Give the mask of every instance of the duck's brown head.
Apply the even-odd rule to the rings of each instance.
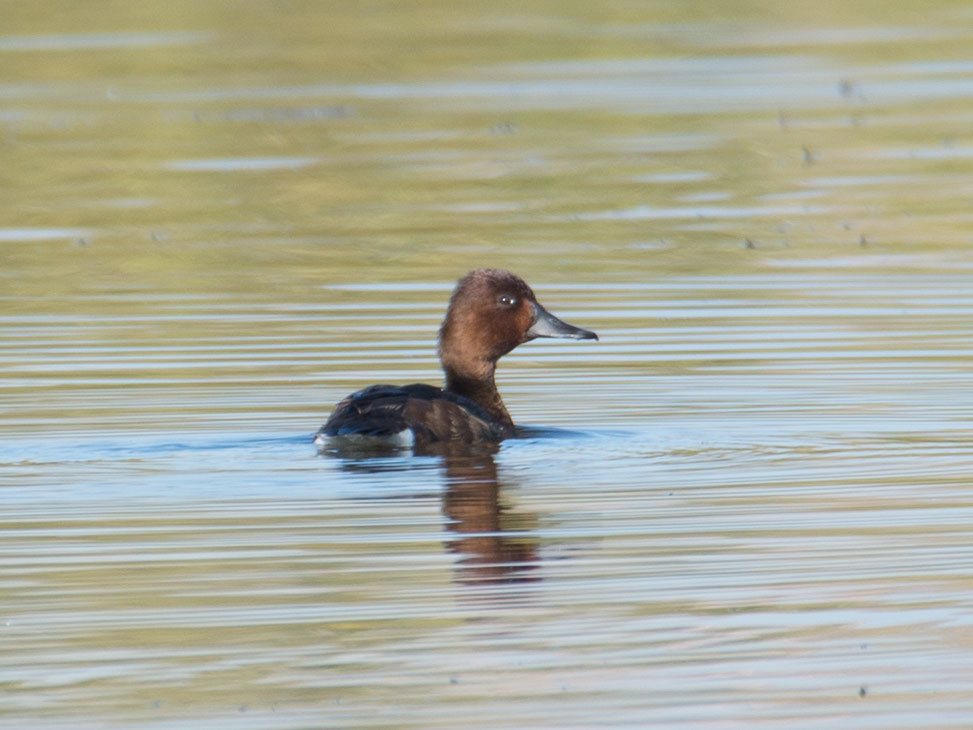
[[[537,337],[555,337],[577,339],[598,339],[595,333],[566,323],[551,314],[538,302],[534,293],[523,279],[507,271],[495,269],[476,269],[460,280],[452,294],[446,316],[440,330],[439,354],[448,379],[453,375],[468,379],[492,381],[497,360],[521,344]]]

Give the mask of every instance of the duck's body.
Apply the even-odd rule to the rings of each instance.
[[[482,441],[495,442],[514,434],[513,425],[499,423],[474,401],[441,388],[425,384],[398,386],[382,384],[370,386],[349,396],[337,404],[329,420],[319,433],[334,439],[379,439],[404,446],[443,441],[477,442]]]
[[[561,321],[545,310],[537,301],[532,290],[523,280],[506,271],[480,268],[461,279],[451,297],[446,317],[440,330],[439,354],[446,375],[445,388],[422,384],[401,386],[374,385],[354,393],[338,403],[328,420],[314,438],[321,445],[376,441],[405,446],[425,445],[437,443],[494,443],[514,435],[515,427],[496,387],[494,375],[497,361],[517,346],[536,337],[563,337],[575,339],[598,339],[596,334]]]

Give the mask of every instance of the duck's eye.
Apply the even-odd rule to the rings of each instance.
[[[502,307],[509,308],[517,304],[517,300],[515,296],[503,294],[498,297],[498,304]]]

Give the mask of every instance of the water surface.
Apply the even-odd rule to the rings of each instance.
[[[835,728],[969,727],[973,701],[973,502],[969,490],[973,427],[973,254],[969,253],[973,17],[962,3],[773,10],[734,3],[695,8],[544,3],[460,7],[429,2],[339,7],[292,4],[215,6],[178,1],[155,7],[49,5],[8,9],[0,36],[0,148],[5,209],[0,231],[0,725],[37,728]],[[453,282],[472,266],[509,267],[527,278],[551,312],[600,334],[601,342],[533,341],[502,361],[498,385],[525,435],[482,453],[364,458],[317,453],[310,438],[339,398],[371,382],[439,382],[434,339]]]

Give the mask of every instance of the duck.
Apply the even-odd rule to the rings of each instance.
[[[446,314],[439,331],[438,354],[445,377],[443,388],[421,383],[400,386],[384,384],[372,385],[349,395],[338,403],[313,440],[320,449],[376,444],[414,448],[440,444],[495,444],[518,433],[494,380],[498,360],[520,345],[536,338],[564,338],[578,340],[599,340],[596,333],[560,320],[541,305],[530,286],[520,277],[506,270],[484,268],[471,271],[459,280],[450,297]]]

